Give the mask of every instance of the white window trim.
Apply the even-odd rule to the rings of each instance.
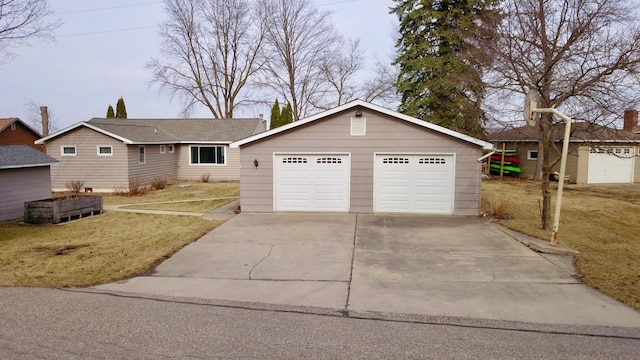
[[[527,153],[527,160],[538,160],[539,156],[539,151],[537,150],[528,150]],[[535,158],[532,155],[533,151],[534,152],[537,154]]]
[[[113,147],[109,145],[99,145],[96,147],[97,155],[98,156],[113,156]],[[111,152],[107,153],[102,153],[100,152],[100,148],[109,148]]]
[[[166,147],[165,145],[161,145],[159,146],[160,152],[160,154],[165,154],[166,152]]]
[[[175,148],[173,144],[169,144],[171,145],[168,145],[168,152],[170,153],[174,153],[175,149]]]
[[[138,154],[138,163],[141,164],[146,164],[146,149],[144,145],[139,145],[138,151],[137,156]],[[143,156],[142,161],[140,161],[140,157],[141,155]],[[142,148],[142,154],[140,151]]]
[[[66,156],[70,157],[78,155],[77,154],[77,149],[75,145],[72,146],[68,145],[63,145],[60,147],[61,155],[62,156]],[[66,148],[73,148],[74,150],[73,154],[65,153],[64,150]]]
[[[225,145],[193,145],[189,146],[189,165],[192,166],[226,166],[227,164],[227,159],[228,155],[227,146]],[[194,147],[199,147],[197,148],[206,147],[222,147],[224,150],[224,163],[193,163],[192,160],[192,148]]]

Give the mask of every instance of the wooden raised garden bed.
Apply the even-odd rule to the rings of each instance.
[[[25,202],[24,217],[24,222],[35,224],[51,223],[55,224],[88,216],[95,215],[102,213],[103,207],[103,197],[99,195],[82,196],[84,195],[72,195],[70,196]]]

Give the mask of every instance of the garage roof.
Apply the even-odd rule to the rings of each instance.
[[[0,146],[0,169],[9,169],[24,168],[46,166],[58,164],[57,160],[49,156],[26,145],[11,145],[9,146]]]
[[[236,148],[249,143],[301,126],[352,108],[360,107],[374,111],[421,126],[425,128],[445,134],[461,140],[469,142],[482,147],[487,150],[493,150],[493,144],[437,125],[432,123],[403,114],[360,100],[355,100],[332,109],[317,114],[253,136],[231,143],[230,147]]]

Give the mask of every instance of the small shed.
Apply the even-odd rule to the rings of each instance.
[[[235,142],[229,146],[240,148],[241,177],[241,206],[243,211],[256,212],[293,211],[384,212],[462,215],[477,215],[479,211],[481,183],[481,158],[484,150],[493,149],[492,144],[413,117],[362,101],[357,100],[327,111]]]
[[[0,221],[16,219],[22,217],[24,213],[24,203],[27,202],[51,197],[51,187],[50,166],[58,163],[58,161],[49,156],[26,145],[12,145],[10,146],[0,146]]]

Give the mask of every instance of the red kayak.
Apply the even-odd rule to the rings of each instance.
[[[517,158],[511,157],[505,157],[504,160],[506,162],[515,163],[513,164],[517,164],[521,161]],[[502,156],[500,155],[492,155],[491,157],[491,161],[494,162],[501,162],[502,160]]]

